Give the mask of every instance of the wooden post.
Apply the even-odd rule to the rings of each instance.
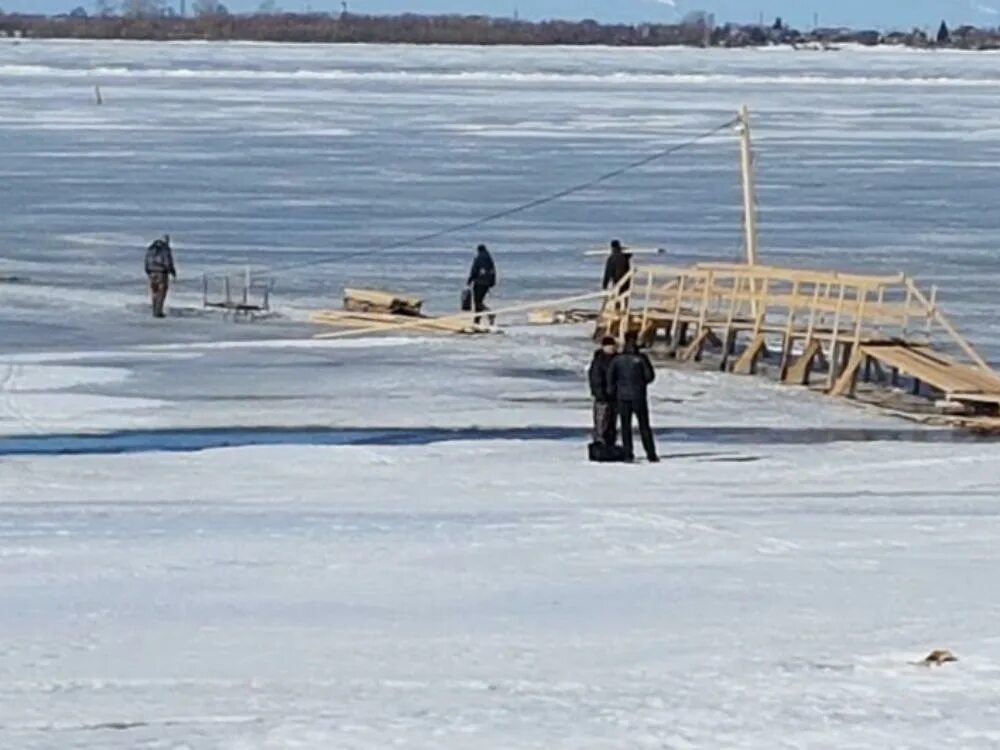
[[[720,366],[720,370],[725,371],[728,363],[728,359],[732,354],[735,344],[736,335],[733,329],[733,324],[738,302],[739,289],[742,285],[743,277],[738,275],[733,275],[733,287],[730,298],[730,306],[727,315],[726,326],[723,341],[723,349],[722,360]]]
[[[679,341],[679,327],[682,303],[682,299],[687,278],[686,274],[682,271],[678,286],[674,314],[671,326],[671,348],[676,351],[681,344]]]
[[[813,338],[820,295],[820,289],[822,285],[817,281],[814,286],[814,292],[812,306],[808,323],[806,339],[804,343],[804,346],[808,347]]]
[[[747,264],[752,267],[756,264],[758,259],[757,246],[757,220],[754,185],[752,142],[749,107],[744,104],[741,108],[739,115],[741,143],[741,167],[744,219],[744,228]],[[755,317],[758,312],[755,298],[757,286],[756,280],[751,279],[752,299],[751,312]]]
[[[926,335],[929,341],[932,335],[933,322],[937,307],[937,299],[938,287],[934,284],[931,288],[930,303],[930,309],[928,313],[926,324]]]
[[[856,309],[857,319],[855,329],[855,333],[853,345],[856,351],[861,344],[861,335],[869,289],[866,287],[863,289],[859,286],[858,293],[863,295]]]
[[[843,306],[845,300],[846,288],[845,284],[841,281],[833,326],[830,337],[828,365],[829,369],[828,380],[828,389],[832,389],[837,376],[838,364],[837,356],[838,354],[838,339],[840,322]]]
[[[703,292],[700,308],[696,335],[700,336],[706,323],[707,317],[707,313],[712,285],[714,280],[714,273],[710,270],[705,278],[705,286]]]
[[[789,307],[785,330],[783,338],[783,348],[779,370],[779,381],[783,381],[786,375],[791,353],[795,315],[797,310],[800,283],[797,278],[793,284],[792,298]]]
[[[755,265],[757,261],[757,221],[754,191],[752,143],[749,107],[743,104],[739,114],[741,145],[741,164],[746,252],[748,265]]]
[[[631,269],[622,280],[622,290],[627,282],[628,287],[628,292],[623,291],[624,301],[622,315],[620,319],[619,336],[619,341],[623,342],[626,334],[629,332],[631,324],[631,300],[634,289],[635,275],[635,269]]]
[[[905,300],[902,327],[902,333],[901,338],[905,340],[907,338],[908,334],[910,312],[913,296],[913,290],[912,286],[908,285]]]
[[[646,292],[644,302],[643,314],[640,326],[640,336],[646,336],[646,327],[648,322],[651,294],[653,283],[653,271],[651,269],[647,271],[646,288]]]

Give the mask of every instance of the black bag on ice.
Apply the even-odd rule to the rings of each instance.
[[[472,293],[471,289],[467,287],[461,292],[461,310],[464,312],[468,312],[472,310]]]
[[[624,461],[624,451],[621,447],[615,446],[609,446],[603,443],[592,442],[588,446],[588,457],[591,462],[607,463]]]

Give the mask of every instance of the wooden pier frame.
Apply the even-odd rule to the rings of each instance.
[[[865,275],[748,264],[702,263],[687,267],[644,265],[634,267],[628,278],[611,290],[596,324],[595,336],[635,333],[646,343],[655,346],[662,330],[667,354],[680,360],[698,358],[706,347],[715,346],[721,359],[721,367],[741,374],[755,373],[762,356],[778,363],[778,379],[781,383],[807,385],[813,372],[824,368],[821,389],[834,396],[853,396],[860,380],[889,389],[900,386],[900,376],[908,377],[911,391],[939,400],[951,408],[961,406],[963,412],[1000,417],[1000,378],[940,310],[936,290],[925,293],[906,275]],[[730,356],[738,356],[730,367]]]

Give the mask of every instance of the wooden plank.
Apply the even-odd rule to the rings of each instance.
[[[866,356],[859,348],[854,348],[850,359],[830,393],[834,396],[844,396],[849,392],[853,392],[859,368]]]
[[[488,314],[494,316],[509,316],[515,314],[526,314],[531,310],[539,307],[568,305],[580,302],[589,301],[605,298],[608,293],[602,292],[583,294],[555,299],[539,300],[490,311]],[[472,327],[474,318],[485,314],[471,311],[464,311],[459,313],[436,317],[432,319],[436,325],[465,323]],[[370,333],[377,333],[382,331],[382,327],[373,327],[369,332],[364,329],[317,334],[314,338],[321,339],[334,339]],[[419,328],[421,324],[425,324],[428,319],[415,318],[408,318],[393,327],[393,331],[409,330]]]
[[[382,330],[397,327],[404,323],[412,323],[412,329],[453,333],[466,333],[476,328],[465,323],[431,317],[416,317],[377,312],[331,311],[321,311],[311,315],[310,320],[315,323],[334,326],[371,326]]]
[[[900,345],[894,346],[868,346],[862,347],[867,354],[889,366],[921,380],[943,392],[978,391],[1000,395],[1000,378],[992,374],[987,376],[975,367],[955,361],[943,361],[940,355],[933,357],[919,350]]]
[[[736,374],[753,374],[757,358],[765,347],[765,337],[761,334],[757,334],[734,365],[732,372]]]
[[[832,389],[837,373],[837,351],[839,340],[839,328],[845,299],[846,287],[843,283],[840,283],[837,308],[835,314],[833,326],[829,339],[829,370],[827,384],[828,389]]]
[[[804,385],[812,362],[822,349],[819,340],[814,339],[807,342],[803,352],[789,368],[787,373],[783,381],[788,384]]]
[[[688,347],[685,348],[678,357],[679,360],[686,361],[693,359],[697,359],[700,355],[705,345],[712,337],[711,329],[707,328],[703,328],[697,334],[695,338]]]

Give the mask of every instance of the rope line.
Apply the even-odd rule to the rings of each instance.
[[[497,211],[474,220],[451,226],[441,230],[414,236],[397,242],[347,253],[326,256],[288,265],[273,267],[271,271],[284,271],[342,261],[365,255],[411,247],[475,228],[543,206],[584,191],[691,147],[738,123],[738,118],[734,118],[684,141],[646,156],[584,182],[509,208]]]

